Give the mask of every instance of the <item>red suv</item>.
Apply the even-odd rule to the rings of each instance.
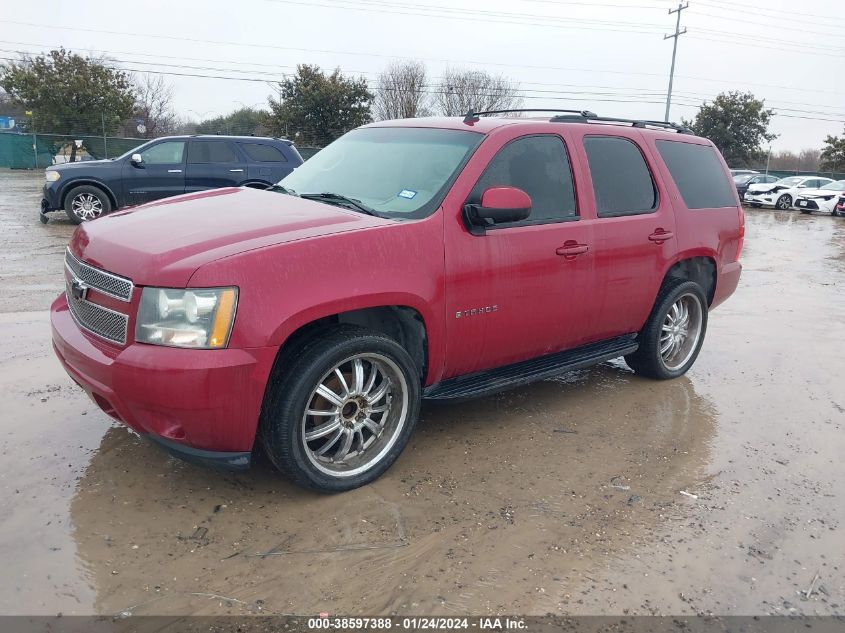
[[[234,469],[246,468],[259,444],[277,467],[302,485],[325,491],[342,491],[366,484],[387,470],[410,439],[422,400],[455,400],[481,396],[623,355],[634,372],[660,380],[681,376],[693,365],[704,339],[709,311],[736,290],[745,221],[727,166],[712,144],[673,124],[602,119],[585,111],[541,119],[479,117],[384,121],[351,131],[303,164],[271,190],[229,188],[176,197],[109,215],[78,227],[65,254],[67,291],[52,304],[53,347],[66,370],[105,412],[183,459]]]

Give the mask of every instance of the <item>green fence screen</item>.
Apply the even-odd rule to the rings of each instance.
[[[43,168],[55,164],[67,162],[74,153],[73,149],[76,145],[75,157],[76,161],[112,158],[121,155],[145,143],[147,139],[120,138],[112,137],[39,134],[0,133],[0,168],[23,169]]]

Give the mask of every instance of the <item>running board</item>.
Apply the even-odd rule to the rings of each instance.
[[[598,363],[632,353],[637,350],[638,344],[635,339],[635,333],[528,360],[472,374],[456,377],[430,386],[423,390],[422,398],[433,401],[462,400],[488,395],[521,386],[558,375],[565,372],[594,365]]]

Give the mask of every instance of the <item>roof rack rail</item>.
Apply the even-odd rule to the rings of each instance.
[[[682,134],[692,134],[693,132],[688,128],[682,125],[672,122],[641,119],[630,119],[611,117],[603,117],[592,115],[556,116],[549,120],[552,122],[583,122],[588,123],[593,121],[597,122],[616,123],[628,124],[636,128],[646,128],[651,127],[672,130]]]
[[[482,111],[477,112],[471,109],[464,116],[463,122],[469,124],[478,121],[480,116],[498,114],[532,112],[551,112],[575,114],[584,117],[596,117],[597,115],[586,110],[560,109],[549,109],[542,108],[538,109],[510,109]]]
[[[682,134],[693,134],[690,129],[682,125],[672,122],[641,119],[629,119],[599,116],[592,112],[587,110],[561,109],[551,109],[539,108],[537,109],[510,109],[481,111],[477,112],[471,109],[464,116],[463,123],[470,124],[478,121],[480,116],[498,114],[533,112],[547,112],[558,113],[550,119],[550,122],[581,122],[585,123],[594,122],[619,123],[627,124],[637,128],[646,128],[651,127],[672,130]]]

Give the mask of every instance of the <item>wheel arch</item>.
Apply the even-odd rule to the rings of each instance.
[[[718,271],[716,254],[708,251],[702,250],[679,254],[665,273],[660,287],[663,288],[669,279],[688,279],[699,284],[704,291],[709,307],[712,303],[715,295]]]
[[[67,195],[75,188],[79,186],[92,186],[102,190],[109,198],[113,210],[118,209],[118,204],[116,196],[110,187],[101,181],[89,178],[80,178],[67,182],[64,186],[61,192],[59,203],[60,207],[64,208]]]
[[[409,302],[389,302],[369,301],[343,310],[326,306],[321,309],[313,309],[295,316],[287,320],[277,328],[271,339],[271,345],[278,345],[277,363],[291,351],[326,328],[342,324],[359,325],[386,335],[398,342],[409,354],[419,369],[421,384],[425,384],[432,369],[432,343],[429,325],[432,321],[432,316],[427,309]]]

